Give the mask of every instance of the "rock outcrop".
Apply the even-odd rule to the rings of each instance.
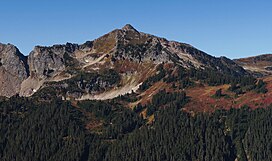
[[[65,70],[67,66],[69,66],[71,62],[67,62],[72,59],[70,55],[79,49],[79,45],[75,44],[68,43],[65,45],[55,45],[51,47],[46,47],[36,46],[34,50],[29,54],[28,59],[29,68],[31,77],[45,78],[54,76],[55,74]]]
[[[24,80],[28,77],[29,73],[27,61],[27,57],[24,56],[14,45],[8,44],[1,44],[0,42],[0,95],[3,96],[10,97],[14,95],[19,93],[21,84]]]
[[[260,55],[246,58],[236,59],[234,61],[248,71],[253,74],[253,75],[257,77],[261,77],[265,76],[272,75],[272,54],[262,54],[264,55]]]
[[[28,59],[29,70],[30,74],[29,78],[25,80],[22,84],[21,88],[20,95],[24,96],[28,96],[32,94],[39,89],[42,85],[47,79],[51,80],[53,78],[58,74],[64,71],[70,66],[75,63],[76,63],[76,60],[75,60],[71,57],[74,52],[79,49],[79,45],[75,44],[68,43],[64,45],[55,45],[51,47],[48,47],[36,46],[33,51],[29,54]]]

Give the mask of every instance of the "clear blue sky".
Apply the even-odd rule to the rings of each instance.
[[[92,40],[116,28],[120,28],[128,23],[132,24],[136,29],[172,40],[188,43],[214,56],[226,56],[231,58],[235,58],[249,56],[266,53],[272,53],[272,2],[268,0],[257,0],[253,1],[249,0],[167,0],[163,1],[155,0],[139,0],[135,1],[123,0],[38,0],[6,0],[0,2],[0,42],[14,44],[26,55],[33,49],[35,45],[45,45],[60,44],[68,42],[78,43],[82,43],[88,40]]]

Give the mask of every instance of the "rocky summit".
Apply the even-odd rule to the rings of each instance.
[[[248,72],[231,60],[225,57],[216,58],[201,51],[188,44],[172,41],[138,31],[129,24],[120,29],[114,30],[92,41],[88,41],[82,45],[68,43],[64,45],[55,45],[50,47],[36,46],[27,57],[23,56],[15,46],[9,44],[5,45],[1,44],[0,53],[1,91],[0,95],[9,97],[16,94],[23,96],[30,96],[39,90],[47,86],[53,82],[61,82],[75,77],[81,72],[101,71],[107,69],[113,69],[120,74],[120,81],[117,88],[101,92],[78,94],[79,99],[102,99],[113,98],[130,92],[137,89],[141,83],[154,73],[157,65],[165,63],[186,68],[205,69],[212,69],[224,73],[228,73],[234,75],[247,75]]]

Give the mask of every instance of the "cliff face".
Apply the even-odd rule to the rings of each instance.
[[[65,45],[56,45],[52,47],[42,47],[38,46],[29,54],[28,61],[30,72],[30,76],[33,77],[41,78],[41,79],[54,76],[54,74],[55,74],[64,70],[65,70],[66,64],[66,59],[68,59],[69,55],[75,51],[77,48],[78,50],[78,45],[68,43]]]
[[[0,95],[9,97],[19,93],[21,84],[28,76],[29,70],[28,72],[27,57],[23,56],[20,52],[16,47],[10,44],[1,44],[0,42]]]

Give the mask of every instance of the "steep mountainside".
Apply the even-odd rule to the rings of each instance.
[[[28,76],[29,70],[28,72],[27,58],[23,55],[20,52],[16,47],[10,44],[1,44],[0,42],[0,95],[9,97],[19,93],[21,84],[23,80],[25,80]]]
[[[258,77],[267,76],[272,74],[272,54],[266,54],[262,55],[256,56],[251,57],[238,59],[234,60],[234,61],[245,69],[253,74]]]
[[[36,46],[32,52],[28,55],[29,77],[22,77],[21,81],[24,80],[21,85],[20,96],[30,96],[40,89],[52,85],[52,82],[61,82],[57,85],[66,86],[65,80],[75,78],[80,74],[85,73],[100,73],[106,70],[112,69],[119,74],[120,79],[109,87],[106,82],[102,81],[100,77],[91,82],[104,87],[94,90],[84,87],[83,91],[72,92],[67,91],[66,96],[76,96],[77,99],[110,99],[137,90],[143,81],[156,73],[156,66],[159,64],[174,64],[173,69],[179,66],[188,69],[210,69],[218,72],[235,76],[249,75],[244,69],[231,60],[225,57],[216,58],[205,53],[197,49],[190,45],[167,40],[162,38],[140,32],[135,29],[130,25],[126,25],[121,29],[117,29],[93,41],[88,41],[81,45],[68,43],[64,45],[55,45],[51,47],[46,47]],[[83,87],[78,85],[79,88],[83,89]],[[17,91],[12,94],[18,93],[18,89]]]

